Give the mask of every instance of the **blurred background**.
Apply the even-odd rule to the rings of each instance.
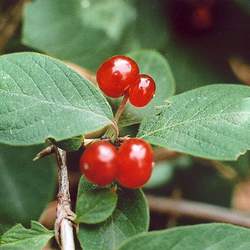
[[[79,65],[80,72],[93,78],[98,65],[106,58],[115,54],[125,54],[146,49],[156,51],[168,64],[171,70],[177,94],[201,86],[216,83],[250,84],[250,0],[77,0],[38,0],[34,1],[14,0],[0,0],[0,54],[24,51],[37,51]],[[250,154],[243,155],[235,162],[223,162],[207,160],[185,155],[155,147],[155,168],[152,178],[145,188],[151,210],[151,229],[159,229],[168,227],[214,221],[224,221],[243,225],[239,211],[250,214]],[[49,159],[35,164],[30,161],[41,147],[16,148],[0,145],[0,180],[1,184],[0,195],[0,232],[20,221],[27,225],[31,219],[39,219],[45,226],[52,227],[55,209],[56,175],[53,161]],[[73,201],[75,200],[77,184],[79,178],[78,163],[80,152],[69,153],[71,190]],[[137,124],[122,128],[121,134],[135,135],[138,128]],[[250,226],[250,221],[245,221],[245,226]],[[18,151],[18,158],[12,157]],[[10,163],[13,167],[9,168]]]

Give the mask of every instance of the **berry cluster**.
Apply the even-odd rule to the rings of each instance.
[[[139,68],[136,62],[130,58],[125,56],[118,55],[110,58],[105,61],[99,68],[97,72],[97,81],[100,88],[106,95],[113,98],[117,98],[125,95],[129,95],[129,100],[131,104],[137,107],[143,107],[149,103],[153,97],[155,93],[156,88],[154,80],[148,75],[139,73]]]
[[[110,184],[114,181],[116,181],[122,186],[128,188],[138,188],[142,186],[147,182],[151,175],[153,163],[153,155],[151,146],[142,139],[134,138],[132,139],[126,139],[118,149],[114,145],[107,141],[103,140],[93,143],[86,148],[80,159],[80,169],[83,175],[91,182],[98,185],[103,186]],[[135,61],[128,57],[119,55],[110,58],[101,65],[97,72],[97,81],[101,90],[108,96],[115,98],[125,96],[119,107],[114,119],[117,123],[120,116],[123,111],[127,101],[129,99],[130,103],[137,107],[142,107],[148,104],[154,95],[156,87],[153,79],[149,76],[145,74],[139,74],[139,67]],[[109,130],[107,130],[105,135],[107,135]]]
[[[153,164],[153,154],[151,146],[148,143],[141,139],[135,138],[124,140],[118,151],[115,146],[108,142],[102,140],[94,143],[87,147],[81,157],[80,162],[80,167],[81,171],[90,182],[102,186],[110,184],[116,180],[121,186],[134,189],[143,186],[147,182],[151,175]]]

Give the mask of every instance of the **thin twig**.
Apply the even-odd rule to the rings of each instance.
[[[3,51],[7,43],[14,34],[19,25],[21,20],[23,7],[26,1],[27,2],[29,1],[25,0],[19,0],[15,6],[10,9],[11,10],[7,12],[7,14],[0,19],[0,51]]]
[[[228,59],[231,69],[237,78],[242,82],[248,85],[250,85],[250,64],[245,62],[242,58],[233,57]]]
[[[37,154],[33,159],[33,161],[36,161],[47,156],[52,155],[50,154],[54,153],[54,147],[55,146],[51,145],[47,147],[42,150],[38,153]]]
[[[114,119],[117,124],[118,122],[120,118],[120,117],[124,111],[125,108],[128,101],[129,95],[130,94],[126,93],[125,94],[116,112]]]
[[[229,165],[222,162],[221,162],[214,160],[205,159],[196,157],[193,157],[194,161],[208,165],[212,167],[216,170],[225,178],[231,180],[236,180],[238,179],[238,175],[236,171],[230,166]]]
[[[224,163],[218,161],[212,160],[211,159],[211,163],[214,168],[223,176],[227,179],[234,180],[236,180],[238,177],[238,175],[236,171],[230,166]]]
[[[229,223],[246,227],[250,227],[250,214],[248,214],[234,210],[204,203],[184,200],[177,200],[170,198],[156,197],[151,195],[147,195],[147,197],[151,211],[153,211],[165,214],[184,216],[189,217],[206,220],[212,221],[219,222]]]
[[[58,243],[61,246],[62,250],[75,250],[73,231],[73,226],[72,222],[75,218],[75,214],[71,211],[71,202],[69,188],[68,172],[66,162],[66,151],[59,148],[55,147],[55,151],[58,165],[58,183],[59,181],[58,199],[57,210],[55,226],[55,236]]]
[[[181,154],[177,152],[168,150],[169,149],[161,148],[159,147],[154,150],[154,160],[156,161],[171,160],[179,157],[180,155],[181,157]]]
[[[118,138],[119,134],[119,129],[117,125],[121,116],[125,109],[126,105],[128,101],[129,96],[128,93],[126,93],[123,98],[117,110],[112,124],[109,126],[108,127],[104,135],[104,137],[110,138],[113,142]]]

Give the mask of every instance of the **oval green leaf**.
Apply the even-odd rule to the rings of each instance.
[[[21,224],[18,224],[3,234],[0,238],[0,250],[24,250],[28,249],[37,250],[41,250],[53,236],[54,235],[53,231],[48,230],[40,224],[38,222],[32,221],[31,224],[31,228],[29,229],[24,228]]]
[[[129,27],[124,33],[124,37],[121,42],[121,50],[126,51],[137,50],[143,48],[162,50],[166,46],[169,36],[169,31],[167,27],[166,18],[166,12],[163,6],[165,3],[161,1],[157,0],[154,1],[150,0],[128,0],[134,4],[137,13],[135,22],[131,25]]]
[[[185,250],[183,249],[202,250],[206,249],[213,250],[237,250],[235,249],[248,250],[250,247],[250,241],[248,236],[250,232],[250,230],[240,227],[224,224],[218,224],[212,223],[210,224],[205,224],[190,226],[179,227],[167,230],[157,231],[156,232],[144,233],[138,236],[134,237],[126,242],[120,247],[117,249],[122,250],[144,250],[146,245],[146,250]]]
[[[43,210],[47,204],[53,197],[56,186],[56,169],[51,158],[49,157],[33,163],[32,159],[41,149],[41,147],[15,147],[0,145],[0,184],[1,182],[0,197],[1,202],[0,205],[0,220],[2,224],[7,224],[12,225],[20,222],[25,224],[29,223],[31,219],[38,219]]]
[[[236,160],[240,155],[245,153],[250,147],[250,88],[245,86],[235,85],[221,85],[217,84],[199,88],[176,96],[170,99],[168,104],[161,108],[158,114],[143,120],[138,136],[154,144],[168,148],[172,150],[206,158],[224,160]]]
[[[16,53],[0,56],[0,142],[15,145],[24,145],[41,144],[48,138],[53,138],[58,141],[66,139],[99,129],[112,122],[112,111],[105,98],[103,97],[95,86],[59,61],[47,56],[36,53]]]
[[[82,177],[80,180],[78,188],[78,193],[76,206],[77,222],[79,223],[94,224],[99,223],[104,221],[111,216],[116,207],[117,201],[117,194],[110,188],[101,188],[97,186],[93,185],[89,183]]]
[[[113,55],[118,47],[124,31],[136,18],[136,12],[134,8],[128,1],[120,0],[52,0],[38,0],[27,4],[24,14],[23,42],[27,45],[62,59],[74,62],[88,68],[95,69],[104,59]]]
[[[1,201],[0,206],[0,219],[2,223],[9,224],[14,224],[18,222],[27,224],[31,219],[38,219],[41,213],[53,196],[55,189],[56,181],[56,169],[52,162],[52,159],[48,158],[35,162],[32,161],[37,152],[41,151],[41,147],[13,147],[1,145],[0,148],[0,183],[1,181],[0,198]]]
[[[137,234],[148,230],[149,222],[149,213],[146,201],[142,191],[138,190],[120,190],[119,195],[118,201],[118,205],[112,216],[108,218],[105,222],[95,225],[91,225],[81,224],[80,229],[78,234],[78,238],[82,246],[86,250],[116,250],[119,245],[125,240],[132,236]]]

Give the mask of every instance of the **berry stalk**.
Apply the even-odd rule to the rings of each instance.
[[[118,123],[121,116],[124,111],[129,98],[129,95],[127,91],[123,98],[116,112],[114,119],[115,122]]]
[[[116,112],[114,119],[114,123],[116,126],[117,128],[117,125],[121,116],[124,111],[129,98],[129,95],[127,91],[123,98]],[[109,138],[113,141],[115,141],[119,135],[119,130],[115,131],[117,130],[113,127],[115,126],[109,126],[105,134],[104,133],[104,137],[108,137]]]

